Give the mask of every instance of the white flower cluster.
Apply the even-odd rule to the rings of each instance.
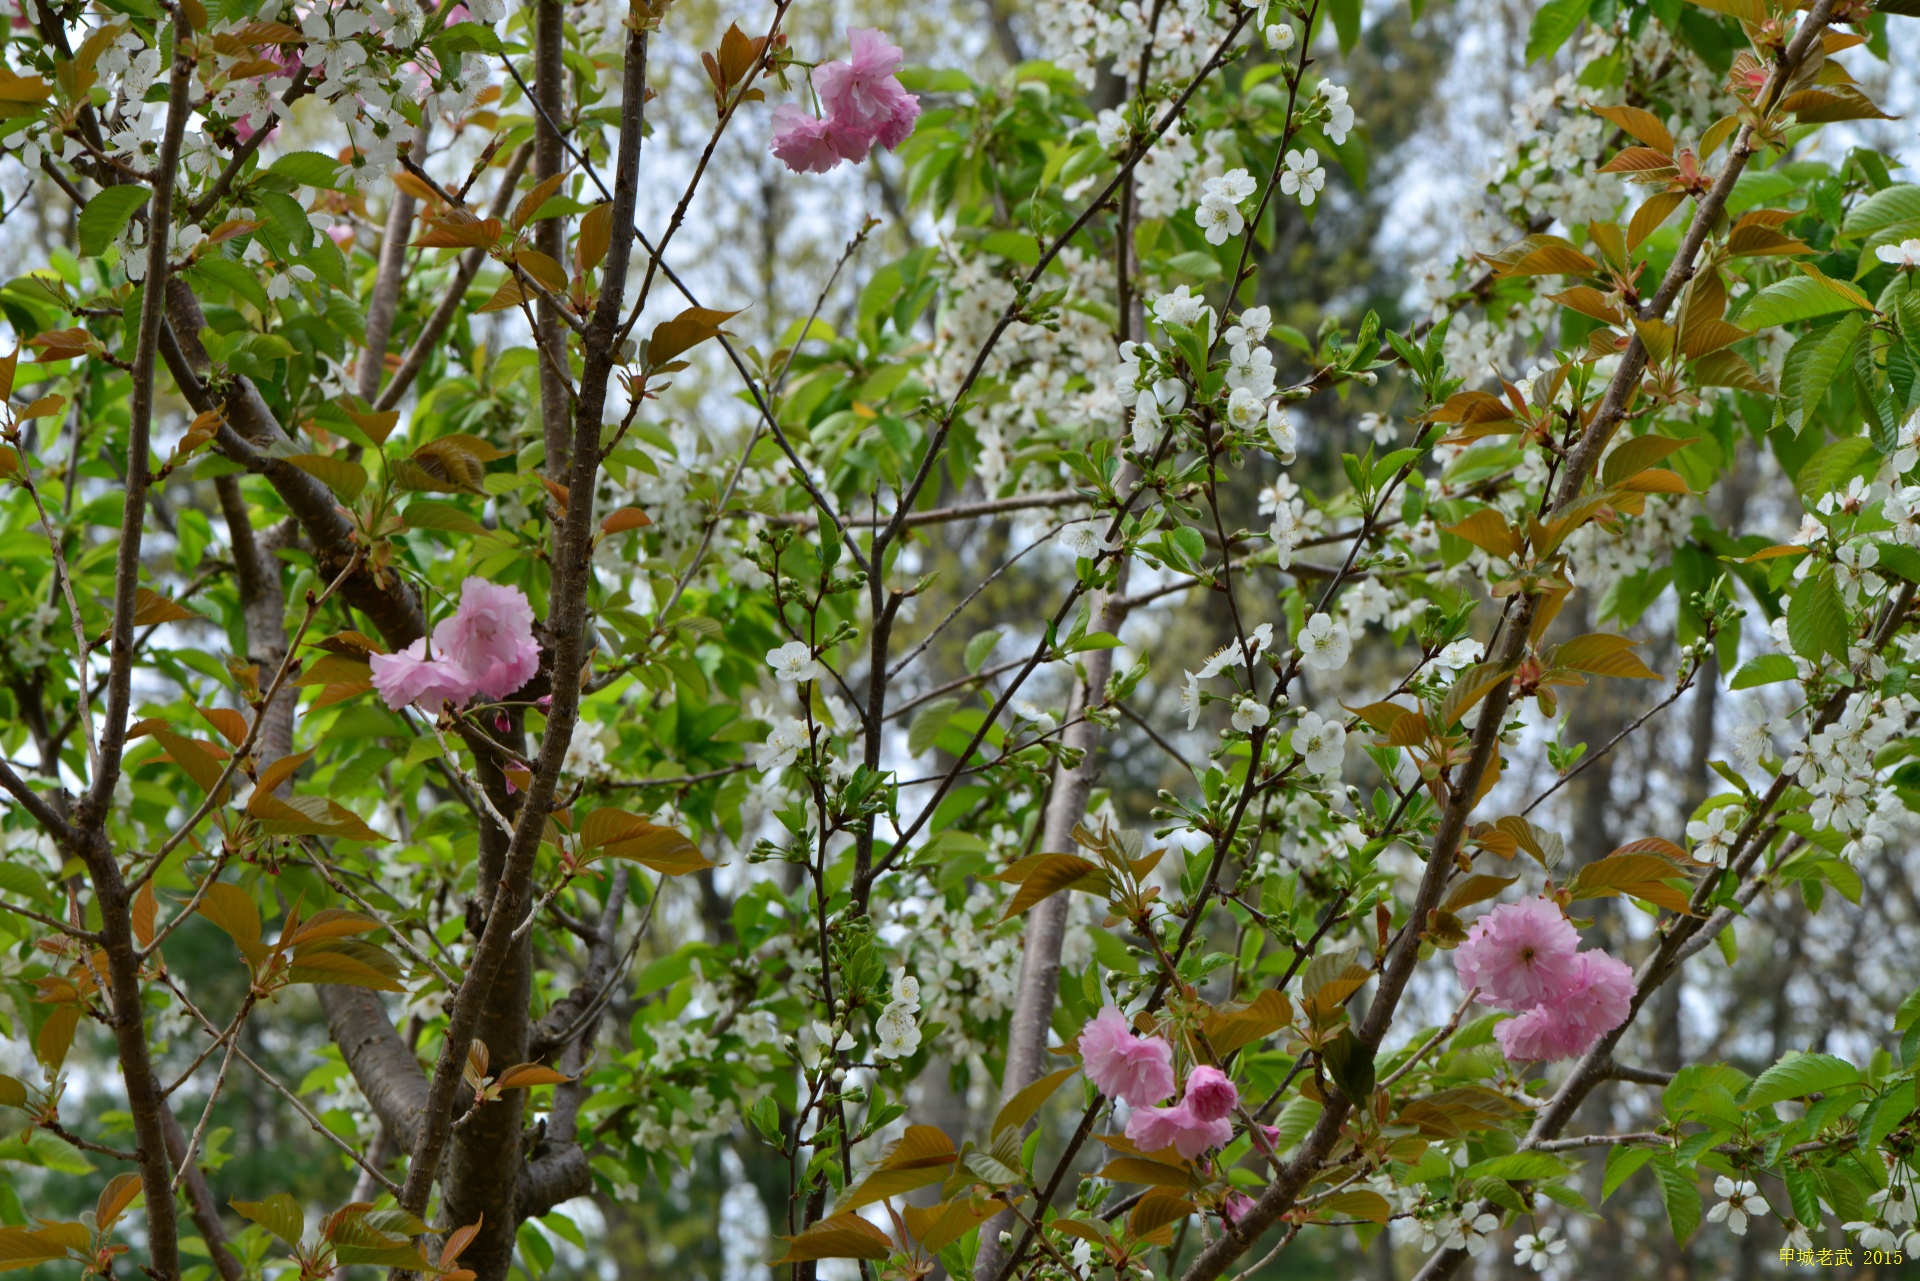
[[[1245,226],[1241,205],[1258,190],[1258,185],[1244,168],[1237,168],[1222,176],[1207,180],[1204,195],[1195,212],[1196,221],[1203,231],[1209,244],[1223,245],[1229,237],[1240,235]]]
[[[920,986],[917,980],[902,967],[895,970],[890,991],[891,999],[876,1020],[876,1044],[873,1052],[876,1059],[903,1059],[911,1056],[919,1046],[922,1035],[914,1017],[920,1011]]]
[[[1889,789],[1881,788],[1874,758],[1879,749],[1906,734],[1920,710],[1920,699],[1909,693],[1882,699],[1862,690],[1851,695],[1839,719],[1813,734],[1786,763],[1783,770],[1813,795],[1807,811],[1815,824],[1845,834],[1852,839],[1843,852],[1847,857],[1878,851],[1893,828],[1887,813],[1903,812],[1903,806]]]
[[[1107,69],[1129,81],[1137,79],[1141,56],[1148,46],[1150,7],[1135,0],[1102,3],[1098,0],[1041,0],[1035,14],[1035,29],[1043,34],[1046,55],[1076,76],[1085,87],[1093,88],[1100,70]],[[1153,28],[1151,50],[1154,77],[1177,85],[1186,82],[1199,68],[1224,35],[1227,29],[1204,0],[1182,0],[1153,10],[1158,19]]]
[[[1196,728],[1200,709],[1204,701],[1201,694],[1200,682],[1215,678],[1229,668],[1245,665],[1250,654],[1256,658],[1273,642],[1273,624],[1263,622],[1247,636],[1244,649],[1236,639],[1220,648],[1195,672],[1183,672],[1184,682],[1179,707],[1188,713],[1188,730]]]
[[[1056,328],[1016,321],[990,352],[981,377],[1002,382],[1006,395],[978,399],[968,416],[979,446],[974,469],[985,491],[996,495],[1007,485],[1012,458],[1035,435],[1062,425],[1114,419],[1118,409],[1107,375],[1113,344],[1108,324],[1093,313],[1112,303],[1115,289],[1111,263],[1070,248],[1057,258],[1069,294],[1057,313]],[[934,352],[929,373],[934,392],[943,397],[955,395],[976,356],[1016,295],[1002,260],[990,254],[965,255],[948,246],[949,274],[942,308],[936,320]],[[1053,483],[1051,474],[1038,478],[1042,489]]]
[[[1872,1218],[1843,1223],[1843,1229],[1856,1237],[1862,1247],[1868,1250],[1899,1251],[1920,1254],[1920,1230],[1916,1230],[1916,1199],[1911,1169],[1902,1161],[1894,1166],[1887,1185],[1866,1198]]]

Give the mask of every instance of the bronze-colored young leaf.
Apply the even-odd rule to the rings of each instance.
[[[777,1267],[828,1259],[850,1259],[885,1260],[892,1251],[892,1241],[883,1231],[856,1213],[843,1213],[826,1218],[812,1225],[796,1236],[780,1238],[789,1243],[786,1253],[772,1264]]]
[[[531,1063],[524,1063],[508,1067],[497,1076],[494,1085],[500,1090],[535,1087],[541,1085],[555,1085],[569,1082],[574,1079],[546,1065]]]
[[[1096,864],[1074,855],[1058,854],[1042,854],[1023,859],[1012,868],[990,879],[1012,881],[1017,872],[1019,888],[1003,913],[1002,920],[1007,920],[1023,913],[1055,893],[1072,888],[1103,894],[1109,889],[1108,879]]]
[[[1077,1064],[1047,1074],[1020,1090],[1000,1108],[990,1129],[990,1135],[997,1136],[1006,1128],[1024,1126],[1064,1082],[1081,1070]]]
[[[1555,648],[1549,660],[1550,666],[1598,675],[1644,679],[1659,679],[1658,674],[1649,669],[1631,650],[1638,643],[1617,635],[1594,633],[1572,638]]]
[[[97,1199],[95,1210],[95,1223],[102,1232],[109,1230],[125,1211],[141,1196],[142,1188],[141,1178],[138,1174],[124,1172],[113,1177],[101,1191]]]
[[[656,326],[647,340],[645,354],[647,367],[657,370],[691,348],[723,332],[721,325],[740,312],[736,310],[721,310],[690,306],[675,317]]]
[[[1658,152],[1670,155],[1675,151],[1675,142],[1670,132],[1657,116],[1642,108],[1626,105],[1591,108],[1595,113],[1618,127],[1635,139]]]

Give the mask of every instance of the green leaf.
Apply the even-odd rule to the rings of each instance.
[[[1861,303],[1830,288],[1826,282],[1809,276],[1797,276],[1775,283],[1754,296],[1735,318],[1740,325],[1751,331],[1859,308]]]
[[[338,189],[337,175],[340,169],[340,163],[332,157],[313,151],[298,151],[279,156],[268,168],[268,172],[300,184],[325,189]]]
[[[1851,622],[1840,596],[1832,569],[1824,569],[1804,582],[1795,590],[1788,607],[1788,635],[1795,652],[1810,661],[1818,662],[1823,655],[1830,655],[1840,662],[1846,662],[1848,643],[1852,633]]]
[[[1571,37],[1588,15],[1592,0],[1549,0],[1535,13],[1530,29],[1525,52],[1526,61],[1530,64],[1551,56]]]
[[[263,231],[272,233],[270,239],[277,239],[293,258],[304,255],[312,246],[315,233],[306,210],[298,201],[287,195],[276,192],[259,192],[256,197],[260,212],[266,216],[267,226]]]
[[[931,750],[959,703],[957,699],[941,699],[929,704],[916,714],[909,728],[908,748],[911,755],[917,756]]]
[[[1375,1057],[1358,1040],[1350,1027],[1342,1031],[1338,1039],[1323,1052],[1323,1061],[1335,1084],[1349,1101],[1366,1099],[1372,1092],[1375,1079]]]
[[[1916,989],[1901,1003],[1896,1012],[1894,1023],[1894,1030],[1903,1032],[1920,1020],[1920,989]]]
[[[1663,1157],[1651,1163],[1675,1240],[1683,1245],[1700,1223],[1701,1216],[1701,1199],[1691,1169],[1679,1169],[1670,1158]]]
[[[251,304],[262,314],[271,314],[271,302],[269,296],[254,271],[237,261],[210,254],[198,261],[187,273],[190,279],[203,277]]]
[[[1654,1152],[1651,1148],[1626,1145],[1620,1145],[1610,1149],[1606,1158],[1601,1200],[1605,1201],[1628,1178],[1652,1159]]]
[[[976,634],[969,641],[966,647],[964,656],[966,669],[970,674],[979,672],[1000,641],[1002,633],[998,630],[991,630]]]
[[[1794,399],[1798,401],[1799,417],[1797,427],[1802,432],[1815,420],[1829,390],[1840,373],[1847,365],[1850,352],[1866,325],[1865,317],[1851,313],[1824,330],[1817,330],[1800,341],[1811,344],[1805,358],[1798,365]]]
[[[1909,1080],[1895,1085],[1873,1103],[1861,1119],[1861,1127],[1867,1136],[1865,1145],[1866,1149],[1874,1149],[1913,1112],[1915,1104],[1915,1081]]]
[[[1550,1154],[1541,1152],[1516,1152],[1490,1158],[1469,1166],[1464,1173],[1466,1177],[1488,1177],[1509,1180],[1528,1180],[1552,1178],[1565,1174],[1568,1167],[1562,1160]]]
[[[1769,1068],[1754,1081],[1742,1103],[1743,1109],[1752,1110],[1772,1103],[1859,1084],[1859,1070],[1843,1059],[1820,1053],[1794,1053]]]
[[[365,469],[355,462],[345,459],[313,454],[297,454],[287,457],[286,462],[320,480],[345,502],[352,503],[364,488],[369,478]]]
[[[1795,478],[1796,488],[1806,506],[1811,507],[1823,495],[1844,490],[1854,475],[1869,476],[1878,469],[1879,457],[1869,441],[1859,436],[1846,436],[1822,446],[1798,468]]]
[[[468,511],[454,503],[428,499],[415,499],[400,513],[408,528],[443,530],[452,532],[482,534],[487,532],[484,525]]]
[[[233,1209],[243,1217],[257,1224],[288,1245],[298,1248],[304,1232],[304,1214],[300,1205],[292,1196],[279,1191],[258,1202],[234,1201],[230,1202]]]
[[[1729,684],[1731,690],[1741,690],[1795,679],[1797,672],[1796,666],[1791,658],[1778,654],[1768,654],[1756,657],[1743,664],[1733,676]]]
[[[1364,8],[1362,0],[1329,0],[1329,11],[1333,21],[1342,55],[1349,54],[1358,42],[1362,31]]]
[[[79,215],[77,231],[80,250],[83,256],[99,256],[107,250],[126,228],[135,213],[147,204],[150,193],[146,187],[138,185],[122,185],[108,188],[92,197]]]
[[[1842,229],[1847,236],[1864,237],[1897,223],[1920,219],[1920,185],[1900,184],[1878,192],[1857,204],[1847,215]]]

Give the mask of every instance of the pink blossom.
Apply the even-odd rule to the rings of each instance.
[[[1244,1193],[1235,1191],[1229,1194],[1219,1208],[1223,1218],[1230,1224],[1236,1224],[1257,1205],[1253,1198]]]
[[[772,153],[793,171],[799,173],[826,173],[840,163],[843,158],[830,135],[829,122],[812,116],[793,104],[782,104],[773,111],[774,129],[771,146]]]
[[[495,584],[472,576],[464,581],[460,603],[455,615],[436,626],[433,637],[435,648],[465,673],[475,691],[488,699],[502,698],[523,686],[539,669],[539,647],[532,635],[533,611],[524,593],[516,587]]]
[[[415,640],[402,653],[371,655],[372,683],[388,707],[396,710],[410,703],[436,715],[444,702],[463,704],[474,695],[474,686],[463,670],[442,656],[427,658],[426,639]]]
[[[921,109],[918,97],[906,91],[896,76],[905,55],[876,30],[853,28],[848,32],[853,51],[851,61],[834,61],[819,66],[813,79],[826,115],[819,119],[790,104],[774,109],[771,151],[794,172],[825,173],[843,161],[864,162],[875,144],[894,150],[911,134]]]
[[[1172,1094],[1174,1087],[1171,1047],[1163,1037],[1142,1038],[1133,1033],[1124,1015],[1116,1008],[1108,1005],[1085,1026],[1078,1041],[1087,1077],[1105,1094],[1137,1108],[1160,1102]]]
[[[1223,1146],[1232,1139],[1232,1125],[1227,1119],[1204,1120],[1194,1115],[1190,1100],[1175,1106],[1139,1108],[1129,1118],[1125,1133],[1142,1152],[1157,1152],[1172,1146],[1184,1159],[1193,1160],[1209,1149]]]
[[[895,76],[904,60],[904,52],[876,30],[853,28],[848,31],[853,54],[850,62],[830,62],[818,68],[814,81],[830,119],[847,132],[858,131],[870,144],[877,142],[891,151],[909,136],[920,111],[918,98],[906,91]],[[848,159],[864,159],[865,147],[858,156]]]
[[[1495,1034],[1510,1061],[1551,1061],[1584,1055],[1603,1036],[1626,1021],[1636,987],[1630,966],[1607,953],[1596,949],[1579,952],[1572,981],[1563,992],[1495,1028]]]
[[[1496,1008],[1523,1011],[1565,991],[1573,981],[1579,934],[1551,900],[1538,897],[1496,908],[1476,921],[1466,942],[1455,951],[1454,961],[1463,986],[1480,989],[1479,1002]]]
[[[1237,1088],[1224,1072],[1209,1066],[1195,1067],[1188,1079],[1183,1101],[1197,1120],[1208,1122],[1216,1121],[1229,1116],[1240,1100]]]

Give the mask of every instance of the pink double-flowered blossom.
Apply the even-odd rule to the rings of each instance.
[[[1232,1138],[1232,1125],[1228,1119],[1204,1120],[1194,1114],[1190,1100],[1184,1100],[1176,1106],[1143,1108],[1135,1111],[1128,1120],[1126,1134],[1142,1152],[1156,1152],[1172,1147],[1183,1159],[1194,1160],[1209,1149],[1225,1146]]]
[[[1480,989],[1478,1002],[1519,1014],[1495,1028],[1495,1035],[1509,1061],[1550,1061],[1583,1055],[1607,1033],[1625,1022],[1636,987],[1630,966],[1601,950],[1578,951],[1578,934],[1551,900],[1537,897],[1496,909],[1477,921],[1466,942],[1455,952],[1455,963],[1463,986]]]
[[[1590,950],[1579,953],[1575,979],[1564,993],[1495,1028],[1495,1034],[1507,1058],[1513,1061],[1549,1061],[1579,1056],[1587,1052],[1604,1035],[1625,1021],[1636,987],[1630,966],[1602,951]]]
[[[1237,1088],[1224,1072],[1210,1066],[1195,1067],[1189,1075],[1183,1100],[1197,1120],[1207,1122],[1217,1121],[1229,1116],[1240,1101]]]
[[[825,173],[844,161],[863,162],[876,144],[892,151],[910,135],[921,109],[918,98],[905,90],[896,76],[905,54],[877,30],[850,28],[851,60],[829,62],[817,68],[813,81],[827,115],[817,118],[790,104],[774,109],[771,152],[796,173]]]
[[[1231,1112],[1239,1103],[1238,1090],[1226,1074],[1210,1066],[1198,1066],[1189,1074],[1182,1100],[1177,1106],[1145,1108],[1135,1111],[1129,1119],[1126,1134],[1144,1152],[1155,1152],[1171,1146],[1185,1159],[1193,1160],[1209,1149],[1225,1146],[1232,1138]]]
[[[436,714],[444,703],[463,704],[477,695],[499,700],[523,686],[539,669],[539,647],[532,634],[533,611],[522,590],[473,577],[465,580],[456,614],[438,624],[433,633],[433,655],[429,658],[425,639],[415,641],[399,654],[371,656],[372,683],[388,707],[396,710],[410,703]]]
[[[791,170],[798,173],[826,173],[844,160],[830,135],[829,121],[812,116],[793,104],[782,104],[774,109],[771,151]]]
[[[473,684],[463,671],[440,655],[429,658],[426,652],[427,641],[422,637],[397,654],[371,656],[372,683],[388,707],[395,710],[413,703],[425,711],[437,713],[443,703],[464,704],[475,692]]]
[[[853,28],[848,31],[853,56],[849,62],[832,61],[817,69],[814,82],[831,121],[846,134],[862,133],[871,141],[892,150],[909,136],[920,111],[919,99],[905,90],[896,76],[904,61],[904,52],[876,30]]]
[[[515,587],[494,584],[472,576],[463,583],[461,600],[455,615],[439,624],[434,630],[434,646],[467,673],[479,694],[489,699],[500,699],[522,687],[539,669],[539,648],[532,635],[533,611],[524,592]]]
[[[1554,903],[1544,898],[1530,898],[1514,904],[1499,906],[1476,921],[1454,959],[1463,986],[1480,988],[1479,1002],[1496,1008],[1517,1011],[1527,1010],[1566,988],[1573,980],[1579,935]]]
[[[1137,1037],[1118,1008],[1107,1006],[1085,1025],[1078,1042],[1086,1075],[1102,1093],[1137,1108],[1157,1103],[1171,1095],[1174,1089],[1171,1047],[1163,1037]]]

